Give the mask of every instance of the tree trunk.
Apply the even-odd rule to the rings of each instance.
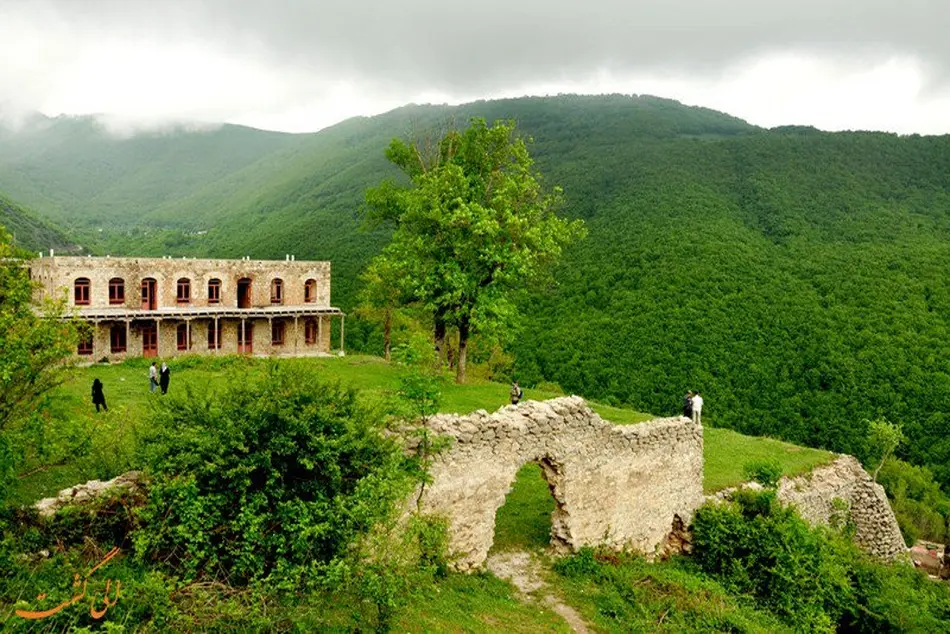
[[[392,309],[388,308],[385,310],[384,321],[384,357],[386,361],[391,361],[391,344],[392,322]]]
[[[435,358],[435,366],[437,370],[441,371],[443,367],[445,350],[446,325],[442,315],[437,313],[434,317],[434,336]]]
[[[459,338],[458,361],[456,379],[456,384],[464,384],[466,379],[467,342],[469,335],[470,328],[467,320],[463,320],[458,324]]]

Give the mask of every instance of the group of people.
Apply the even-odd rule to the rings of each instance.
[[[683,412],[684,417],[691,418],[694,423],[701,424],[701,415],[703,403],[703,399],[699,392],[688,391],[684,397]]]
[[[166,363],[162,362],[160,370],[157,367],[157,362],[153,362],[149,368],[150,391],[154,392],[157,387],[160,387],[162,395],[167,393],[170,378],[170,371]]]
[[[161,367],[157,367],[157,362],[153,362],[149,369],[149,374],[150,392],[154,392],[159,387],[162,394],[167,394],[170,380],[170,370],[166,363],[162,362]],[[108,411],[103,389],[103,384],[98,377],[93,380],[91,393],[92,401],[96,408],[96,412],[104,411]]]

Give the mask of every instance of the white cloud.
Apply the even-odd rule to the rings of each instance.
[[[9,114],[35,108],[49,114],[109,113],[113,122],[150,126],[171,120],[224,121],[292,131],[315,130],[350,116],[375,114],[408,102],[461,102],[475,99],[530,94],[625,92],[654,94],[722,110],[760,125],[803,124],[828,129],[882,129],[900,132],[949,133],[950,40],[942,32],[943,0],[864,0],[859,7],[849,0],[718,0],[592,0],[583,4],[570,0],[487,0],[479,5],[445,0],[406,0],[400,3],[354,0],[344,3],[238,0],[4,0],[0,6],[0,39],[7,54],[0,57],[0,104]]]

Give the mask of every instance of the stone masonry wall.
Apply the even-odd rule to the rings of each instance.
[[[703,429],[685,418],[658,419],[640,424],[621,426],[603,420],[578,397],[565,397],[543,402],[527,401],[515,406],[507,406],[490,415],[482,409],[468,416],[440,415],[430,420],[433,431],[456,439],[452,447],[439,456],[432,469],[433,483],[427,486],[423,499],[423,510],[448,516],[450,547],[457,569],[468,570],[481,567],[493,542],[496,511],[502,506],[520,468],[530,462],[540,463],[557,506],[552,517],[552,545],[563,552],[598,543],[618,548],[631,548],[650,554],[656,551],[668,536],[677,517],[688,524],[696,507],[703,503]]]
[[[30,264],[32,278],[40,282],[48,296],[59,297],[65,294],[70,306],[74,305],[73,286],[77,277],[90,279],[90,307],[109,307],[109,279],[122,278],[125,283],[125,308],[138,309],[141,304],[140,284],[144,278],[156,279],[158,307],[177,306],[177,279],[190,279],[191,298],[188,304],[197,307],[208,306],[208,281],[214,278],[221,281],[219,307],[237,307],[238,299],[237,283],[241,279],[251,279],[251,307],[271,306],[271,281],[276,278],[283,280],[284,303],[288,305],[303,305],[305,280],[313,278],[316,282],[315,306],[330,306],[330,263],[325,261],[180,259],[161,258],[87,257],[57,257],[36,258]]]
[[[856,529],[855,541],[867,553],[884,560],[894,560],[906,556],[907,551],[895,517],[886,497],[883,487],[875,483],[854,457],[843,454],[831,464],[817,468],[808,474],[794,478],[783,478],[778,488],[778,497],[781,501],[795,505],[806,520],[814,524],[828,524],[831,518],[840,511],[835,509],[834,502],[837,498],[846,504]]]

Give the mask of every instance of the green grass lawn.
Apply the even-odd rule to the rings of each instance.
[[[770,459],[777,460],[782,467],[784,475],[794,476],[806,473],[817,466],[831,462],[837,455],[830,452],[799,446],[770,438],[745,436],[732,430],[706,427],[704,431],[704,490],[707,494],[733,486],[745,480],[742,467],[751,461]]]
[[[47,409],[51,426],[68,425],[79,434],[89,434],[89,453],[58,465],[33,471],[41,463],[27,464],[14,497],[14,502],[25,503],[54,494],[64,487],[91,479],[110,478],[135,465],[133,451],[140,426],[144,424],[149,404],[163,395],[149,392],[148,371],[150,360],[134,359],[120,364],[98,364],[71,370],[63,384],[50,395]],[[781,463],[786,474],[799,474],[834,458],[830,453],[796,446],[771,439],[748,437],[728,430],[706,427],[705,432],[705,491],[712,492],[743,481],[742,467],[750,460],[773,458]],[[398,389],[400,369],[379,358],[366,356],[289,359],[280,362],[302,365],[332,381],[338,381],[362,391],[366,398],[387,398]],[[260,371],[268,360],[235,356],[210,357],[190,356],[170,360],[171,378],[169,392],[202,394],[220,387],[231,377]],[[463,386],[456,385],[447,375],[441,386],[442,398],[441,412],[467,413],[479,409],[493,411],[508,403],[508,385],[475,379]],[[629,409],[613,407],[591,402],[591,407],[605,419],[622,424],[632,424],[651,419],[652,415]],[[91,402],[90,389],[94,377],[103,381],[109,411],[97,414]],[[525,398],[539,400],[562,396],[555,392],[526,389]]]

